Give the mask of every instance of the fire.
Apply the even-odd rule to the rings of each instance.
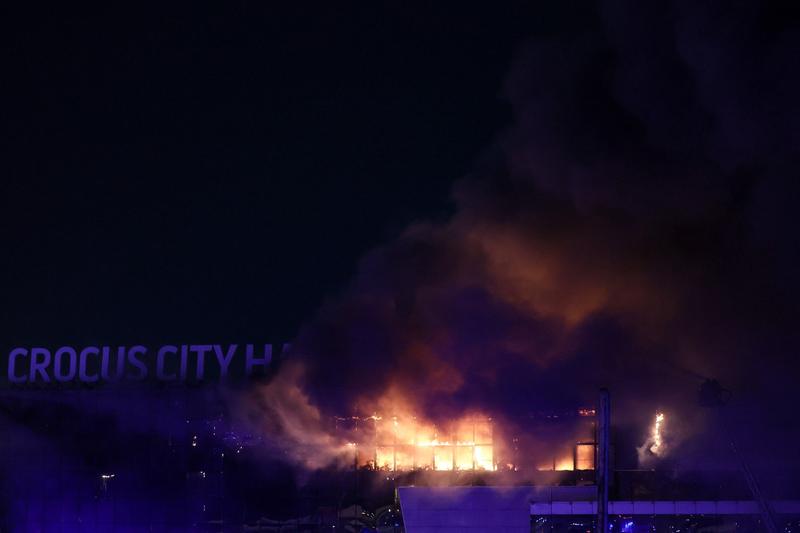
[[[657,412],[653,423],[645,441],[641,446],[637,447],[640,465],[646,465],[656,458],[663,458],[667,455],[669,446],[664,437],[664,433],[666,418],[663,412]]]
[[[578,443],[575,448],[576,453],[574,456],[570,453],[554,457],[549,461],[540,463],[536,469],[540,471],[563,471],[586,470],[594,470],[594,444],[586,444]]]
[[[572,456],[568,455],[561,458],[556,461],[555,465],[554,470],[559,471],[570,471],[574,470],[574,461]]]
[[[352,447],[357,448],[357,465],[392,471],[424,470],[453,471],[496,470],[494,443],[491,420],[484,417],[465,417],[449,424],[437,425],[411,417],[385,417],[375,415],[365,418],[352,417],[362,423],[359,438],[360,442]]]
[[[652,428],[651,435],[652,444],[649,448],[650,452],[659,457],[663,453],[662,426],[665,418],[663,413],[657,413],[656,415],[655,422]]]

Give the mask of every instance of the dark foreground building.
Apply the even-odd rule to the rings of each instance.
[[[596,492],[594,487],[508,487],[496,486],[492,487],[404,487],[399,489],[400,501],[407,533],[460,533],[475,532],[498,533],[596,532]],[[763,530],[758,503],[751,500],[684,500],[618,501],[609,501],[610,531],[625,533],[642,532],[712,532],[731,531],[754,532]],[[800,531],[800,500],[772,501],[774,511],[778,518],[781,532]]]

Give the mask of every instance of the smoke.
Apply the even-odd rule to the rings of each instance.
[[[283,367],[283,371],[266,385],[249,390],[244,393],[227,392],[226,396],[234,416],[233,425],[246,431],[265,436],[264,445],[259,451],[269,457],[281,457],[311,470],[332,466],[343,466],[347,458],[347,444],[336,439],[330,432],[330,424],[326,424],[320,409],[311,403],[308,397],[298,385],[303,373],[302,365],[290,363]]]
[[[733,391],[739,413],[769,409],[770,414],[741,436],[754,448],[764,443],[752,435],[774,440],[798,429],[776,422],[789,414],[779,392],[795,367],[797,281],[794,272],[798,248],[792,213],[797,197],[799,79],[793,66],[800,41],[796,18],[770,3],[674,2],[657,5],[610,0],[587,8],[592,13],[551,36],[531,40],[520,49],[502,91],[513,110],[513,121],[454,189],[455,215],[443,223],[416,222],[396,240],[364,256],[352,285],[328,301],[298,337],[294,350],[303,371],[291,374],[289,391],[269,385],[263,393],[282,402],[266,401],[265,411],[288,425],[282,435],[302,442],[283,411],[302,414],[301,419],[316,426],[320,417],[359,411],[404,409],[434,420],[475,411],[519,415],[545,409],[592,405],[599,386],[610,386],[615,400],[614,423],[638,431],[637,444],[646,437],[658,405],[675,414],[670,427],[699,439],[715,414],[698,410],[695,393],[703,378],[715,377]]]

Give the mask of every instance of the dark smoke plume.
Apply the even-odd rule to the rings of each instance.
[[[350,287],[325,305],[296,341],[295,384],[304,392],[303,403],[317,406],[319,416],[390,409],[396,401],[434,419],[474,410],[511,415],[544,409],[593,405],[598,387],[610,386],[615,398],[615,423],[636,428],[644,440],[657,410],[667,412],[674,445],[686,441],[686,457],[695,448],[700,461],[723,443],[716,416],[698,407],[696,393],[704,378],[716,378],[733,393],[727,423],[752,450],[772,449],[783,462],[798,426],[792,400],[785,397],[797,376],[797,239],[793,218],[798,196],[796,173],[800,145],[797,54],[800,49],[799,15],[772,3],[689,2],[651,3],[612,1],[600,3],[589,20],[550,37],[531,40],[521,48],[502,91],[513,108],[513,122],[454,189],[455,215],[444,223],[421,222],[408,228],[397,240],[366,255]]]

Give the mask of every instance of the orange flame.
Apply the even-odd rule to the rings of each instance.
[[[373,416],[360,419],[371,426],[362,431],[362,441],[357,445],[359,466],[368,466],[390,471],[425,470],[448,471],[496,470],[491,420],[484,417],[466,416],[449,425],[435,425],[415,417],[390,417]]]

